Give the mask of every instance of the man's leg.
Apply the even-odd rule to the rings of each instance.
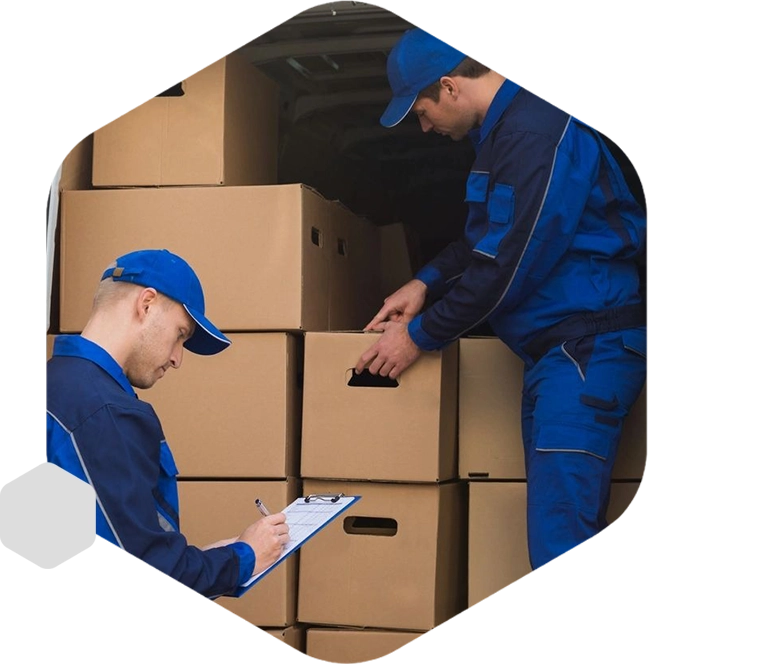
[[[625,348],[622,333],[614,332],[565,344],[552,350],[533,367],[526,371],[522,411],[527,479],[527,519],[529,548],[532,567],[537,568],[591,537],[606,526],[605,515],[609,497],[611,477],[623,421],[642,388],[645,378],[645,359]]]

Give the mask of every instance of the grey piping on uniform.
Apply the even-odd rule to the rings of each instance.
[[[108,515],[103,506],[99,496],[92,482],[90,475],[84,462],[79,449],[74,435],[54,414],[47,410],[47,412],[61,427],[69,436],[72,444],[88,482],[95,493],[96,500],[111,530],[118,543],[119,547],[126,550],[118,535]]]
[[[586,450],[571,450],[566,448],[558,449],[552,449],[548,447],[535,447],[534,449],[538,452],[575,452],[581,454],[587,454],[603,461],[607,461],[607,458]]]
[[[544,191],[543,197],[532,225],[528,240],[525,244],[521,255],[515,269],[509,282],[506,286],[501,296],[492,308],[481,318],[475,323],[459,334],[461,336],[487,319],[501,303],[508,293],[532,238],[535,229],[543,208],[551,184],[558,152],[570,124],[573,118],[569,116],[560,139],[556,145],[549,179]]]
[[[176,530],[172,524],[159,512],[157,510],[157,515],[159,524],[165,532],[176,532]]]
[[[462,272],[458,274],[452,277],[451,277],[444,282],[445,283],[447,284],[455,280],[460,278],[463,274],[463,272]]]
[[[565,342],[563,342],[560,347],[565,356],[574,364],[583,382],[587,382],[585,376],[579,364],[570,354],[565,347]]]

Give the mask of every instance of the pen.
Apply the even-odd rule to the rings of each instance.
[[[270,512],[262,502],[261,500],[256,498],[255,503],[257,507],[261,514],[265,517],[270,515]]]

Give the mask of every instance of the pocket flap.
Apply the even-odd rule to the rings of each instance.
[[[178,476],[178,470],[172,453],[168,445],[165,441],[162,440],[160,450],[160,465],[164,474],[170,477]]]
[[[625,348],[643,357],[646,357],[646,343],[647,339],[646,328],[637,328],[622,330],[622,339]]]

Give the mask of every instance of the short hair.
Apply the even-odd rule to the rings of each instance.
[[[128,294],[144,287],[130,282],[115,281],[110,277],[102,280],[98,285],[93,300],[93,311],[106,308],[127,296]],[[158,300],[162,306],[173,300],[159,292],[159,296]]]
[[[480,77],[489,72],[490,68],[467,56],[463,61],[450,72],[446,75],[450,77],[457,76],[474,79]],[[418,94],[417,98],[428,98],[437,103],[439,99],[442,85],[438,79],[437,81],[426,87]]]

